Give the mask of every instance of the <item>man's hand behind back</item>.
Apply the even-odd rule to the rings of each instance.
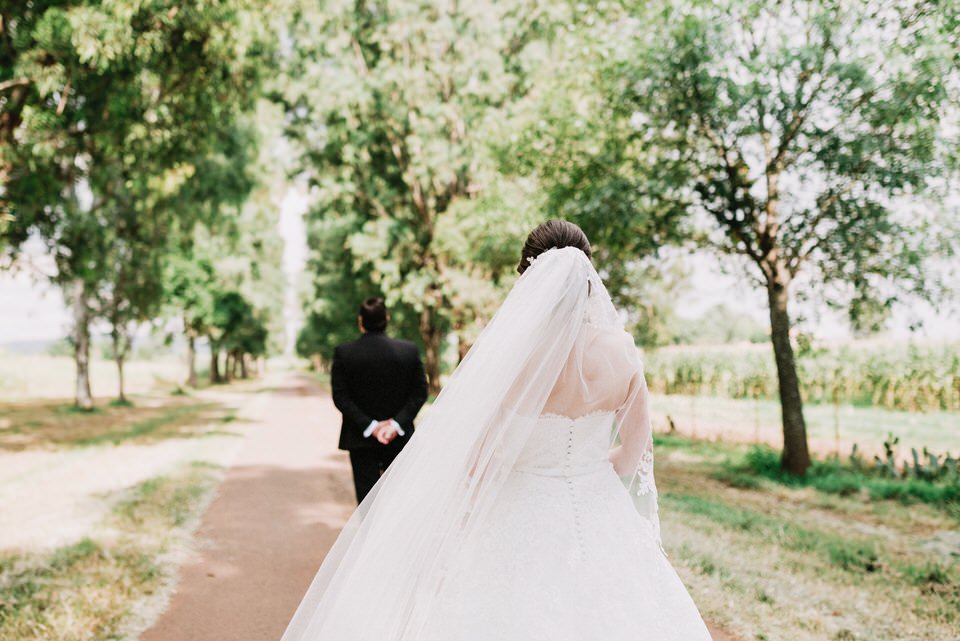
[[[395,422],[391,419],[387,419],[379,422],[374,430],[373,435],[381,444],[386,445],[396,438],[399,432]]]

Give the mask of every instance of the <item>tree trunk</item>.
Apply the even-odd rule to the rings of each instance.
[[[442,338],[441,332],[434,321],[433,311],[426,307],[420,312],[419,327],[420,332],[425,348],[425,360],[424,364],[428,385],[428,393],[434,395],[440,394],[440,346]]]
[[[241,373],[241,378],[246,379],[248,378],[248,374],[247,359],[246,354],[238,354],[237,360],[239,361]]]
[[[771,335],[777,369],[782,416],[784,445],[781,462],[783,469],[792,474],[802,477],[810,466],[810,458],[798,378],[793,350],[790,341],[790,321],[788,311],[789,290],[786,282],[774,275],[768,279],[768,294],[771,328]]]
[[[118,369],[118,378],[119,392],[118,401],[121,403],[126,403],[127,401],[125,394],[124,371],[124,357],[121,356],[116,358],[117,367]]]
[[[87,410],[92,409],[93,403],[89,378],[89,320],[89,311],[86,288],[82,279],[77,279],[74,283],[74,339],[76,374],[75,403],[77,407]]]
[[[198,385],[195,360],[196,358],[196,347],[195,343],[196,337],[192,331],[186,332],[188,350],[187,354],[188,376],[185,384],[190,387],[196,388]]]
[[[211,340],[211,345],[210,349],[211,353],[211,357],[209,377],[211,384],[216,384],[222,381],[219,371],[219,350],[214,347]]]
[[[118,376],[118,401],[121,403],[126,403],[124,380],[124,353],[121,352],[120,346],[121,340],[118,332],[115,329],[112,333],[113,351],[115,361],[117,366]]]
[[[225,355],[224,371],[224,375],[223,380],[227,382],[231,381],[233,377],[233,371],[232,352],[228,350]]]

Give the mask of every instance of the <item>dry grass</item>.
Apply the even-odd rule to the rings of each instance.
[[[674,439],[658,449],[658,474],[665,542],[675,564],[705,616],[748,640],[789,641],[838,640],[891,641],[956,639],[960,621],[960,537],[956,536],[957,520],[926,505],[904,505],[890,501],[866,502],[859,498],[823,494],[811,488],[793,489],[762,480],[755,488],[734,488],[712,477],[721,467],[722,458],[737,453],[734,447]]]
[[[72,357],[63,356],[8,354],[0,353],[0,403],[32,399],[71,399],[74,393],[75,369]],[[131,360],[125,368],[126,392],[135,394],[151,392],[156,390],[171,391],[182,383],[186,375],[185,364],[179,359],[168,356],[151,360]],[[111,361],[95,357],[91,361],[91,388],[96,401],[101,406],[117,395],[117,374],[115,364]]]
[[[143,622],[137,606],[171,582],[174,564],[167,557],[185,545],[219,478],[220,472],[209,465],[191,465],[176,474],[145,481],[114,499],[115,505],[100,533],[46,554],[19,554],[9,551],[0,552],[0,641],[74,641],[123,639],[134,636]]]
[[[171,589],[173,574],[190,542],[191,534],[221,476],[221,467],[203,461],[226,464],[237,445],[237,404],[260,383],[243,383],[206,390],[196,395],[170,395],[176,384],[157,375],[165,369],[180,371],[180,363],[139,363],[132,368],[132,405],[117,405],[100,396],[93,412],[78,411],[69,400],[72,365],[50,357],[17,357],[0,360],[0,465],[5,501],[0,501],[0,524],[12,542],[0,550],[0,641],[136,639]],[[100,362],[94,369],[94,393],[111,391],[102,387],[108,364]],[[36,393],[37,399],[19,398],[25,393]]]
[[[149,442],[165,438],[217,434],[217,425],[231,421],[233,415],[225,412],[219,404],[186,397],[137,397],[131,405],[105,405],[90,411],[79,410],[64,402],[42,401],[22,402],[0,405],[0,451],[20,451],[29,449],[52,448],[133,442]]]

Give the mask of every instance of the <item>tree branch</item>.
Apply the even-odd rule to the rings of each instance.
[[[15,78],[0,82],[0,92],[5,91],[12,88],[22,86],[26,86],[30,85],[32,81],[27,78]]]
[[[416,212],[429,233],[433,234],[433,225],[428,207],[424,197],[422,185],[413,173],[412,167],[409,161],[409,154],[404,140],[399,137],[388,125],[384,130],[390,144],[391,152],[396,160],[404,182],[410,190],[412,201]]]
[[[833,206],[845,195],[852,191],[859,181],[854,179],[849,181],[839,189],[832,191],[825,197],[818,198],[816,214],[808,226],[811,234],[800,243],[812,241],[808,247],[799,249],[786,263],[792,276],[795,276],[800,267],[809,257],[827,238],[816,235],[816,228],[824,219],[829,209]]]

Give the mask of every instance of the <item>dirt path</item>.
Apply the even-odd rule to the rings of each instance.
[[[305,376],[286,375],[256,403],[246,437],[201,525],[197,536],[203,547],[198,555],[181,568],[179,584],[166,611],[140,639],[148,641],[278,641],[322,559],[355,506],[347,457],[335,448],[340,417],[327,395]],[[713,629],[714,641],[737,641]]]
[[[178,586],[165,613],[140,639],[150,641],[278,641],[325,554],[354,507],[346,455],[336,449],[338,414],[327,397],[305,376],[288,375],[278,378],[275,387],[263,392],[251,416],[245,439],[198,531],[201,553],[181,568]]]

